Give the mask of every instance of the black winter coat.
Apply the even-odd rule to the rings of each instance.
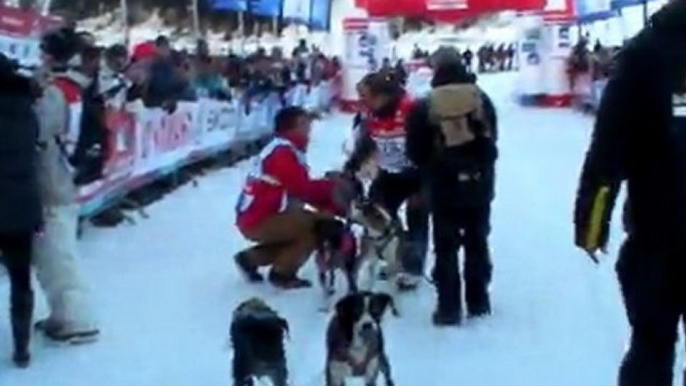
[[[33,107],[34,100],[29,81],[25,78],[19,77],[3,70],[0,74],[0,140],[0,234],[28,232],[37,230],[42,220],[42,211],[40,201],[37,177],[37,154],[38,122]]]
[[[686,111],[686,23],[686,2],[676,0],[653,16],[650,25],[629,42],[619,56],[615,70],[611,76],[600,105],[590,147],[586,155],[577,195],[574,219],[576,244],[588,250],[594,250],[607,245],[610,218],[621,183],[627,180],[630,234],[656,247],[669,248],[683,243],[686,232]]]

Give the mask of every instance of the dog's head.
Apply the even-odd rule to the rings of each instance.
[[[394,315],[398,315],[393,299],[389,294],[382,293],[362,292],[348,295],[336,303],[336,316],[342,323],[349,338],[354,340],[359,338],[362,342],[375,338],[381,327],[380,323],[386,311],[391,310]]]
[[[350,215],[351,220],[363,226],[370,235],[374,237],[378,237],[388,232],[388,231],[393,225],[393,218],[389,212],[380,205],[370,200],[356,200],[353,203]]]
[[[289,324],[285,319],[279,316],[277,312],[270,307],[260,298],[252,298],[243,302],[237,306],[233,313],[233,325],[238,327],[247,325],[258,326],[262,326],[259,328],[265,328],[273,331],[275,335],[282,336],[289,333]]]

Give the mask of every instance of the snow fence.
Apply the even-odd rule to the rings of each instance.
[[[269,93],[253,98],[247,103],[236,97],[232,102],[203,99],[196,102],[181,102],[173,113],[168,113],[159,108],[144,108],[141,102],[131,103],[121,108],[107,107],[106,120],[108,132],[109,150],[102,179],[81,188],[79,198],[82,216],[87,217],[94,215],[116,204],[126,195],[176,171],[185,166],[228,152],[240,157],[253,150],[271,136],[273,127],[273,118],[282,105],[279,94]],[[297,85],[286,93],[286,105],[298,105],[315,112],[329,107],[333,97],[332,86],[327,81],[315,87]]]

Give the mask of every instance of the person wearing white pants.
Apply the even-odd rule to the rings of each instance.
[[[41,149],[38,164],[38,173],[44,212],[44,220],[42,231],[34,240],[34,259],[39,281],[46,296],[51,315],[35,324],[36,328],[52,340],[63,342],[92,341],[100,334],[91,314],[88,291],[82,281],[77,268],[78,253],[77,240],[77,230],[79,218],[79,206],[77,202],[77,188],[74,182],[74,171],[69,161],[68,151],[75,148],[80,130],[82,103],[81,97],[82,91],[92,81],[81,72],[80,45],[74,31],[69,29],[60,29],[43,37],[41,44],[46,67],[50,70],[49,78],[36,108],[40,126],[39,143]]]

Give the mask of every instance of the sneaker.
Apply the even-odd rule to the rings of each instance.
[[[100,332],[97,328],[83,329],[70,329],[66,328],[65,324],[49,319],[44,319],[35,323],[34,328],[39,332],[43,333],[45,337],[55,342],[75,344],[82,344],[95,342],[98,339]]]
[[[296,275],[287,275],[281,274],[270,270],[269,276],[269,280],[271,284],[279,288],[288,290],[292,289],[296,289],[309,288],[313,286],[310,280],[298,278]]]
[[[404,292],[416,290],[421,282],[422,276],[409,274],[404,273],[399,275],[396,284],[399,291]]]
[[[441,312],[437,310],[433,313],[432,318],[433,324],[439,327],[456,326],[460,326],[462,323],[462,318],[460,313],[447,313]]]
[[[242,251],[235,255],[234,258],[236,264],[239,270],[247,280],[251,283],[259,283],[264,281],[264,277],[259,273],[258,268],[252,265],[249,260],[249,256],[246,251]]]

